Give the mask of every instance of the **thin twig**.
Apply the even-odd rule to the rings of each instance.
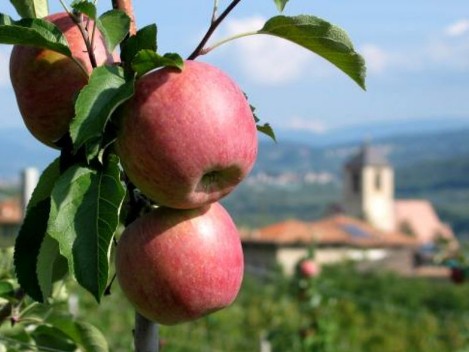
[[[93,49],[94,47],[96,30],[97,26],[96,21],[94,21],[93,24],[91,39],[90,44]],[[86,28],[88,29],[89,27],[89,23],[88,21]]]
[[[98,67],[97,66],[96,58],[94,54],[94,50],[91,41],[89,34],[87,30],[83,24],[83,16],[82,14],[78,15],[78,16],[70,12],[69,15],[74,22],[77,26],[84,40],[85,44],[87,50],[91,65],[94,68]]]
[[[227,38],[225,38],[214,44],[201,50],[200,55],[204,55],[218,47],[233,40],[241,38],[256,35],[260,33],[257,31],[250,31],[252,32],[247,32],[238,34]]]
[[[71,58],[74,62],[78,65],[85,75],[87,75],[89,74],[87,70],[79,60],[72,55]],[[67,5],[63,0],[59,0],[64,10],[68,15],[72,17],[73,15],[71,11],[69,9]]]
[[[215,20],[216,21],[218,9],[218,0],[214,0],[213,10],[212,17],[212,24]]]
[[[216,29],[220,24],[233,9],[239,4],[241,0],[233,0],[223,12],[216,19],[212,20],[211,24],[205,35],[199,44],[196,48],[188,58],[188,60],[193,60],[203,52],[204,47]]]

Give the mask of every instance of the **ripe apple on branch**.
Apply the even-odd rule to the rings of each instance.
[[[305,278],[314,278],[319,276],[321,270],[320,266],[315,260],[307,258],[307,259],[302,260],[299,264],[299,271],[301,275]]]
[[[139,312],[150,320],[165,324],[174,324],[192,320],[230,305],[234,300],[240,288],[244,266],[242,249],[239,234],[233,221],[226,210],[217,202],[206,206],[189,210],[181,210],[162,207],[153,210],[138,219],[126,228],[119,241],[117,248],[116,263],[117,277],[123,291]]]
[[[176,69],[166,68],[151,72],[141,77],[137,82],[134,95],[123,107],[123,116],[116,143],[116,151],[119,156],[125,172],[129,178],[143,193],[157,204],[173,208],[190,209],[213,203],[229,193],[242,181],[253,167],[257,153],[257,133],[252,111],[243,93],[233,80],[220,70],[210,65],[195,61],[186,61],[182,72]]]
[[[261,125],[241,88],[221,70],[197,59],[232,40],[251,35],[269,35],[295,43],[331,62],[364,89],[365,64],[344,31],[322,19],[309,15],[289,16],[279,15],[270,19],[257,31],[240,34],[211,44],[210,37],[241,0],[234,0],[218,15],[218,0],[214,2],[211,22],[205,35],[186,61],[177,53],[157,53],[156,24],[136,29],[130,0],[114,0],[112,9],[98,16],[95,1],[76,0],[68,4],[61,0],[65,13],[48,15],[47,0],[11,0],[22,19],[14,20],[8,15],[0,14],[0,43],[16,45],[11,58],[10,73],[18,104],[26,126],[40,142],[60,149],[60,155],[43,173],[29,203],[15,246],[15,264],[18,281],[25,293],[39,302],[50,300],[57,266],[66,271],[99,302],[112,284],[110,276],[111,253],[117,249],[116,273],[124,291],[140,313],[153,320],[168,324],[191,320],[228,305],[233,301],[240,286],[243,267],[240,239],[233,221],[217,201],[231,192],[247,175],[253,167],[257,152],[257,130],[274,137],[273,131],[268,124]],[[281,12],[289,0],[274,0],[275,5]],[[113,55],[119,45],[120,59]],[[127,228],[120,237],[121,225]]]
[[[78,93],[88,82],[89,76],[95,66],[107,64],[111,65],[118,60],[117,56],[110,53],[99,30],[95,30],[91,54],[83,37],[84,32],[91,34],[94,23],[85,17],[77,16],[73,18],[66,12],[51,14],[44,18],[57,26],[66,38],[72,55],[68,57],[53,50],[21,45],[14,45],[10,59],[10,75],[18,106],[26,126],[35,137],[46,145],[55,147],[57,142],[67,133],[71,121],[74,116],[74,100]]]

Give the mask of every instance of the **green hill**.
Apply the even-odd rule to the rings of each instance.
[[[265,142],[261,144],[258,161],[250,179],[242,184],[224,203],[232,213],[238,223],[248,226],[260,226],[291,217],[307,220],[312,220],[324,216],[332,204],[340,202],[341,196],[341,169],[345,160],[358,150],[358,144],[344,144],[331,147],[320,148],[292,142],[282,143]],[[372,142],[374,146],[384,151],[395,168],[396,198],[424,198],[432,201],[442,219],[450,224],[459,236],[469,234],[469,141],[469,129],[449,132],[390,137]],[[327,172],[332,176],[332,181],[325,184],[304,183],[304,175],[310,172]],[[262,173],[275,178],[287,174],[295,174],[299,176],[291,182],[278,183],[265,181],[265,177],[261,178]]]

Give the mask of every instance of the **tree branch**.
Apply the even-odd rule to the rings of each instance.
[[[135,17],[133,9],[132,0],[112,0],[112,5],[114,9],[117,9],[122,11],[126,13],[129,17],[131,21],[130,25],[129,34],[132,36],[136,34],[137,30],[135,19]]]
[[[233,9],[239,4],[241,0],[233,0],[219,17],[213,18],[210,26],[205,35],[199,44],[196,48],[188,58],[188,60],[193,60],[199,55],[203,54],[204,47],[216,29],[220,24]]]
[[[158,325],[151,322],[137,312],[135,314],[134,346],[136,352],[159,352],[159,329]]]

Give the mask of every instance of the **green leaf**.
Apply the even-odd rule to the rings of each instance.
[[[73,320],[68,316],[55,317],[53,316],[46,321],[65,334],[77,345],[87,352],[108,352],[109,350],[106,339],[99,329],[90,323],[78,320]]]
[[[53,283],[57,280],[62,278],[67,272],[66,260],[64,265],[63,257],[59,254],[59,247],[57,241],[49,236],[46,235],[42,242],[37,260],[37,277],[40,288],[44,298],[50,297],[52,293]]]
[[[121,55],[121,59],[125,64],[127,69],[130,69],[130,65],[133,59],[139,51],[144,50],[149,50],[155,52],[157,51],[157,28],[155,24],[153,24],[142,28],[133,36],[129,37],[123,44]]]
[[[70,57],[72,56],[67,42],[61,31],[52,23],[42,19],[22,19],[18,21],[14,21],[8,16],[0,13],[0,44],[26,45],[49,49]]]
[[[105,352],[109,351],[108,345],[106,339],[99,329],[89,323],[82,321],[75,322],[76,330],[76,334],[79,340],[79,345],[83,347],[85,351],[94,352]]]
[[[69,351],[71,352],[76,351],[77,346],[69,339],[67,335],[60,330],[55,327],[46,325],[41,325],[34,329],[31,334],[37,345],[39,350],[45,350],[61,351],[65,352]]]
[[[14,261],[17,279],[21,286],[29,296],[38,301],[43,302],[46,298],[42,292],[37,275],[37,262],[41,252],[41,248],[43,241],[46,236],[48,219],[50,210],[50,194],[55,183],[59,176],[59,161],[57,159],[43,172],[29,202],[27,209],[25,218],[21,227],[15,243]]]
[[[60,158],[56,158],[43,172],[41,175],[28,203],[28,208],[36,206],[40,202],[49,198],[54,187],[55,182],[59,178],[60,174]]]
[[[72,121],[70,127],[70,134],[72,139],[75,153],[81,147],[85,144],[88,161],[97,156],[99,149],[97,146],[101,145],[105,127],[115,109],[124,102],[132,97],[134,93],[134,78],[126,80],[124,76],[124,72],[121,67],[113,66],[102,66],[93,70],[88,83],[81,91],[76,101],[75,106],[76,117]]]
[[[42,18],[48,15],[48,0],[9,0],[15,8],[19,15],[23,18]]]
[[[264,125],[256,125],[258,131],[262,133],[263,133],[271,138],[276,142],[276,137],[273,129],[269,123],[265,123]]]
[[[282,12],[284,10],[286,3],[290,0],[274,0],[275,5],[276,4],[278,11]]]
[[[184,65],[184,61],[178,54],[172,53],[167,53],[162,56],[155,52],[150,50],[140,50],[132,61],[131,65],[133,70],[137,73],[137,76],[141,76],[148,72],[157,68],[164,67],[172,67],[177,69],[182,70]]]
[[[92,293],[99,303],[107,284],[109,268],[109,255],[111,242],[119,223],[119,214],[125,194],[125,190],[121,182],[118,158],[114,155],[110,155],[102,170],[95,170],[77,165],[70,167],[59,179],[52,193],[51,208],[48,231],[50,235],[58,241],[61,254],[68,260],[70,271],[80,285]]]
[[[0,327],[0,341],[5,343],[6,348],[6,352],[26,352],[24,346],[31,346],[33,341],[30,335],[30,332],[25,329],[28,326],[25,324],[16,324],[12,326],[9,324],[2,324]],[[2,346],[0,343],[0,349]],[[28,352],[32,350],[30,348]],[[5,352],[5,350],[1,351]]]
[[[365,75],[366,71],[364,59],[355,51],[353,45],[345,31],[319,18],[312,16],[301,15],[296,17],[278,16],[269,19],[258,33],[272,35],[288,40],[301,46],[315,53],[324,58],[336,66],[354,80],[361,88],[365,89]]]
[[[129,16],[122,11],[118,10],[111,10],[101,15],[97,21],[97,25],[104,37],[107,46],[110,52],[113,52],[114,50],[125,38],[128,35],[130,26],[130,20]]]
[[[40,302],[44,302],[45,298],[41,290],[37,276],[37,259],[41,249],[41,245],[46,235],[47,227],[47,220],[49,216],[50,208],[50,199],[45,199],[34,206],[29,208],[19,232],[15,244],[14,261],[17,279],[19,283],[26,293],[35,300]]]
[[[260,120],[257,115],[256,112],[256,108],[252,105],[250,103],[250,108],[253,115],[254,120],[256,124],[256,127],[258,131],[265,134],[271,138],[272,138],[275,143],[276,141],[277,143],[275,134],[273,129],[268,122],[263,125],[259,125]],[[244,93],[244,95],[247,100],[249,99],[246,93]]]
[[[10,297],[14,291],[14,287],[11,282],[5,281],[0,281],[0,297]]]
[[[90,18],[90,19],[95,20],[97,16],[97,12],[96,7],[92,2],[84,0],[76,0],[71,3],[71,6],[74,10],[83,14]]]

